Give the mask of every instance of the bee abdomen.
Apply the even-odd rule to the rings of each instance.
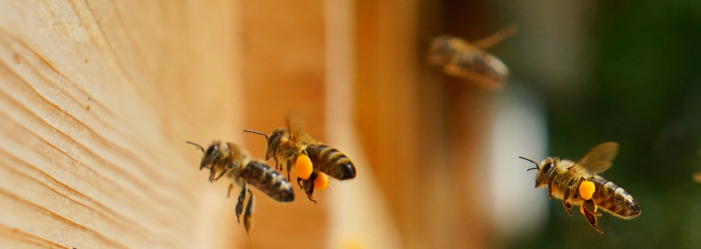
[[[241,176],[247,184],[255,187],[270,197],[279,202],[289,202],[294,200],[294,195],[292,187],[285,177],[274,170],[264,163],[256,161],[251,161],[242,169]]]
[[[354,178],[356,174],[355,167],[348,157],[344,154],[335,149],[325,145],[311,145],[306,148],[307,153],[311,160],[314,168],[334,178],[341,180],[345,180]]]
[[[591,179],[594,183],[596,187],[596,190],[594,194],[594,198],[597,205],[605,209],[615,215],[625,219],[631,219],[637,217],[640,213],[640,209],[637,203],[631,195],[629,194],[622,188],[609,181],[597,176],[597,177]]]

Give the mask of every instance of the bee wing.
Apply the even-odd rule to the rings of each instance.
[[[234,159],[238,160],[238,159],[242,158],[246,158],[249,154],[249,152],[245,149],[237,144],[229,142],[227,142],[227,146],[229,147],[230,153]]]
[[[489,36],[473,42],[476,47],[482,49],[487,49],[499,43],[504,39],[509,37],[516,33],[518,29],[517,25],[513,24],[506,27],[496,32]]]
[[[290,137],[293,139],[299,138],[300,134],[304,134],[303,121],[301,116],[298,110],[294,109],[288,110],[288,114],[286,118],[286,124],[287,128],[290,133]]]
[[[617,155],[619,147],[618,143],[612,142],[606,142],[596,146],[592,149],[586,154],[576,163],[567,170],[578,173],[586,176],[590,176],[598,174],[603,172],[609,169],[612,165],[612,161]]]
[[[444,66],[444,70],[447,74],[463,78],[463,79],[488,90],[497,91],[502,90],[507,83],[508,79],[508,68],[499,60],[496,57],[486,54],[488,59],[481,63],[487,63],[477,68],[473,65],[469,65],[454,59],[453,63],[448,63]]]
[[[447,41],[449,45],[453,49],[457,51],[461,51],[474,49],[474,45],[462,39],[457,37],[445,36]]]

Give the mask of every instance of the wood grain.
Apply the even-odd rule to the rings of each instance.
[[[206,173],[195,171],[201,154],[183,142],[189,140],[205,143],[214,138],[242,139],[231,127],[242,127],[241,117],[240,82],[236,56],[234,3],[227,1],[201,2],[79,1],[50,1],[44,2],[0,1],[0,157],[0,237],[4,244],[14,247],[89,248],[175,248],[232,246],[228,229],[218,232],[205,216],[222,214],[230,220],[231,202],[224,202],[225,189],[206,183]],[[221,202],[206,201],[217,197]]]
[[[481,216],[479,166],[485,164],[485,132],[489,125],[490,95],[466,83],[447,80],[423,64],[424,32],[439,29],[437,23],[424,23],[419,15],[433,10],[432,18],[442,18],[440,3],[389,0],[373,1],[308,0],[292,2],[268,1],[136,1],[77,0],[57,1],[30,1],[0,0],[0,247],[25,248],[483,248],[490,229]],[[215,139],[243,144],[256,158],[262,158],[266,143],[262,137],[241,132],[249,128],[267,133],[284,124],[284,116],[292,107],[301,111],[308,134],[345,152],[357,164],[358,180],[330,183],[338,188],[314,193],[320,204],[314,206],[299,189],[292,174],[297,200],[288,204],[276,203],[255,189],[256,201],[252,239],[234,219],[235,198],[226,198],[227,182],[207,183],[208,172],[196,171],[202,153],[184,141],[206,145]]]

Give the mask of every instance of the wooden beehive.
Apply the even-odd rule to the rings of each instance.
[[[468,162],[480,163],[479,148],[466,146],[483,142],[484,123],[475,123],[464,130],[472,115],[484,115],[486,97],[468,86],[454,91],[443,89],[440,75],[426,70],[418,53],[417,16],[423,3],[396,1],[331,1],[309,0],[284,3],[277,1],[59,1],[37,2],[0,0],[0,248],[404,248],[481,246],[484,226],[477,213],[466,214],[457,209],[480,207],[470,196],[471,186],[459,184],[463,176],[476,173],[465,167],[463,150],[475,149]],[[357,163],[358,178],[349,183],[331,182],[337,188],[319,194],[320,206],[309,202],[298,188],[295,203],[280,205],[258,193],[253,239],[248,238],[233,216],[234,198],[226,199],[227,182],[207,183],[208,172],[196,170],[202,153],[184,141],[206,144],[216,139],[243,144],[257,157],[262,157],[266,142],[258,136],[242,133],[243,128],[268,132],[281,125],[289,108],[301,109],[309,134],[346,152]],[[466,199],[450,199],[448,193],[458,187]],[[457,135],[446,138],[441,131],[446,128]],[[466,242],[456,239],[463,234],[472,234]],[[438,164],[437,170],[425,171],[429,164]],[[433,217],[445,207],[447,216]],[[450,185],[443,183],[454,169]]]

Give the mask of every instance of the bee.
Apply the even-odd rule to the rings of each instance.
[[[470,81],[481,87],[491,90],[498,91],[502,89],[508,81],[509,71],[508,67],[500,60],[496,57],[484,51],[486,49],[498,43],[502,40],[514,34],[517,30],[516,25],[511,25],[485,38],[471,43],[459,38],[446,35],[441,35],[433,39],[429,50],[428,59],[429,63],[438,66],[443,66],[444,73]]]
[[[600,208],[618,218],[629,220],[639,216],[641,212],[636,200],[622,188],[596,174],[604,172],[612,166],[612,161],[617,155],[619,145],[614,142],[607,142],[598,145],[592,149],[577,162],[551,157],[546,158],[540,165],[534,161],[524,157],[518,157],[533,163],[537,166],[526,170],[538,170],[535,180],[535,188],[547,186],[549,198],[554,197],[563,200],[564,208],[571,217],[572,214],[570,210],[572,206],[580,206],[580,211],[585,217],[588,222],[597,232],[604,233],[597,225],[597,217],[602,215],[596,211]]]
[[[328,185],[328,176],[321,172],[317,171],[313,171],[310,175],[308,179],[304,179],[298,178],[298,183],[300,186],[300,188],[304,190],[310,200],[316,204],[316,202],[313,198],[314,189],[319,190],[325,190]]]
[[[316,203],[313,197],[313,193],[315,188],[319,190],[326,188],[328,184],[328,176],[342,181],[355,178],[356,174],[355,166],[347,156],[339,151],[320,142],[315,140],[303,131],[302,122],[297,116],[291,114],[286,117],[286,127],[281,127],[274,130],[269,135],[253,130],[244,130],[244,132],[249,132],[265,136],[267,142],[267,146],[265,156],[265,161],[273,157],[277,169],[283,170],[283,163],[286,168],[288,176],[288,181],[290,181],[290,173],[293,164],[298,177],[297,182],[307,195],[312,202]]]
[[[228,191],[227,197],[229,197],[232,189],[235,185],[241,186],[241,191],[238,197],[235,209],[238,224],[240,221],[239,217],[243,214],[244,227],[249,235],[253,221],[252,217],[253,213],[254,197],[248,186],[253,186],[271,198],[278,202],[290,202],[294,200],[294,194],[291,184],[280,174],[264,163],[251,158],[246,150],[233,143],[227,143],[223,147],[220,141],[215,140],[205,151],[203,147],[197,144],[188,141],[186,143],[194,145],[204,153],[200,166],[200,170],[204,168],[210,169],[210,174],[209,181],[213,182],[224,176],[231,181]],[[244,203],[246,196],[246,192],[250,196],[244,212]]]

